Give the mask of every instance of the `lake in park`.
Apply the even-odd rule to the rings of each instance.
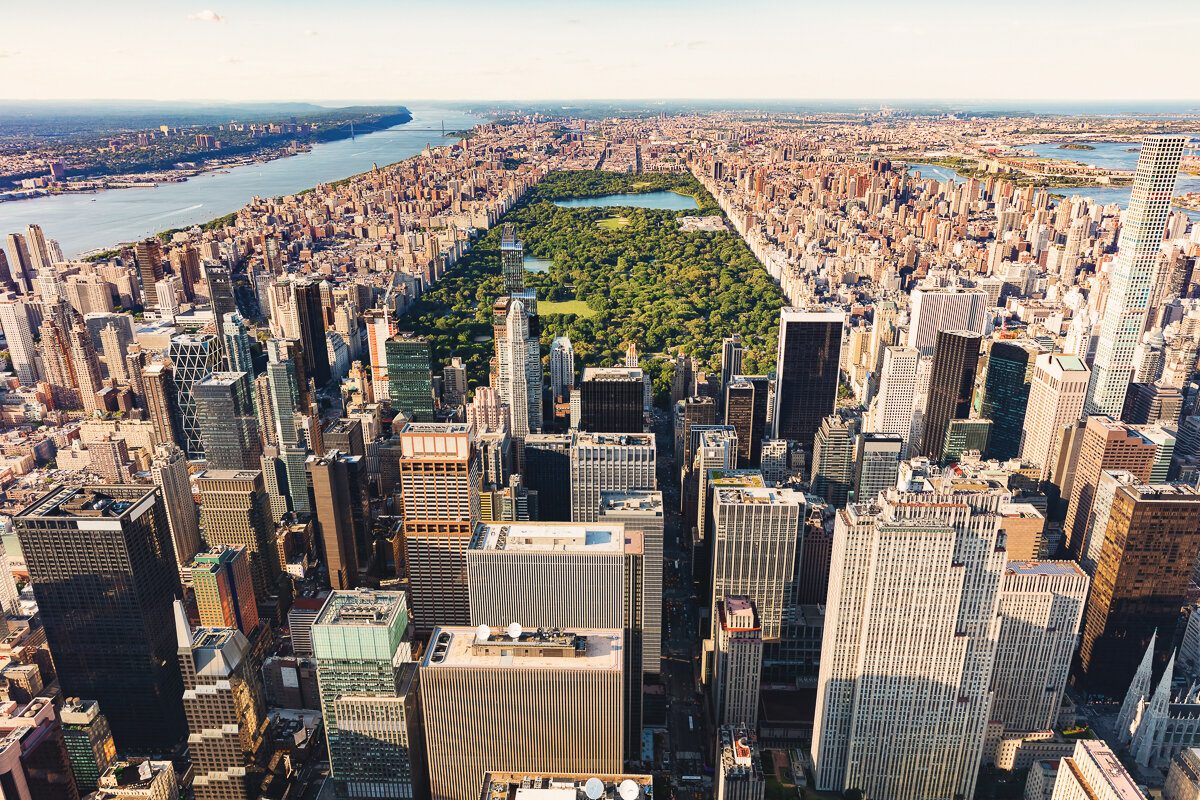
[[[616,194],[585,198],[573,198],[553,201],[556,206],[567,208],[606,207],[634,207],[663,210],[691,210],[698,209],[699,205],[694,197],[667,191],[655,191],[657,192]]]

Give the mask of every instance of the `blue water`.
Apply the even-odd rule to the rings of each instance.
[[[523,262],[525,269],[530,272],[544,273],[548,272],[553,264],[551,260],[537,258],[530,256],[526,256]]]
[[[617,194],[586,198],[576,198],[554,201],[555,205],[567,208],[590,207],[634,207],[667,210],[685,210],[698,209],[699,205],[694,197],[667,191],[657,191],[640,194]]]
[[[41,224],[47,236],[58,240],[68,259],[85,252],[137,240],[160,231],[193,225],[236,211],[254,197],[280,196],[369,170],[374,162],[382,166],[416,155],[429,144],[444,144],[439,128],[444,124],[447,131],[464,130],[482,121],[460,110],[434,106],[410,106],[413,121],[382,131],[314,146],[310,151],[293,156],[201,175],[180,183],[166,183],[153,188],[110,190],[98,193],[82,193],[0,203],[0,235],[22,231],[29,223]]]

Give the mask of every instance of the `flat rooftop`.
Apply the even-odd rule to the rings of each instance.
[[[406,612],[407,604],[403,593],[363,589],[331,591],[312,625],[333,625],[375,628],[388,626],[398,613]]]
[[[454,422],[435,423],[419,422],[407,422],[400,434],[428,434],[432,433],[445,434],[466,434],[470,427],[468,423]]]
[[[716,489],[716,502],[722,504],[765,505],[804,505],[803,495],[797,492],[772,488],[762,488],[754,486],[732,487],[718,487]]]
[[[661,491],[653,490],[636,490],[627,492],[613,491],[602,491],[600,497],[600,513],[639,513],[648,515],[659,516],[663,514],[664,505]]]
[[[708,480],[711,485],[718,487],[724,486],[731,487],[767,488],[761,470],[757,469],[709,469],[708,474]]]
[[[475,550],[555,552],[603,552],[622,553],[624,540],[624,525],[620,523],[593,523],[534,522],[530,523],[478,523],[468,549]]]
[[[1011,574],[1056,576],[1057,575],[1080,576],[1084,574],[1079,566],[1074,561],[1010,561],[1006,566],[1006,572]]]
[[[485,774],[481,800],[588,800],[586,788],[589,781],[599,781],[604,790],[600,797],[612,800],[650,800],[653,796],[653,780],[651,775],[627,774],[568,774],[554,773],[530,774],[526,772],[490,772]]]
[[[653,434],[633,433],[617,433],[581,432],[576,435],[575,444],[583,444],[609,446],[615,447],[622,446],[654,446],[654,438]]]
[[[214,372],[202,379],[199,383],[207,385],[231,386],[248,374],[240,371],[225,371],[223,372]]]
[[[597,381],[641,381],[645,378],[643,371],[639,368],[617,367],[586,367],[583,372],[582,382]]]
[[[510,637],[505,629],[489,629],[486,640],[480,636],[482,627],[440,627],[434,630],[421,664],[422,669],[464,668],[573,670],[590,671],[620,671],[623,667],[623,635],[621,629],[578,629],[563,631],[555,629],[523,631],[517,639]]]
[[[16,518],[97,519],[105,518],[114,519],[130,516],[153,503],[156,490],[154,486],[130,485],[108,486],[103,485],[82,487],[60,485],[38,499],[17,514]]]

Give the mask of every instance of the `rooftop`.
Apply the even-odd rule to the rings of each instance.
[[[556,629],[520,630],[519,626],[512,626],[512,631],[470,626],[464,627],[439,627],[434,631],[422,662],[422,669],[466,668],[579,670],[584,671],[621,671],[623,662],[623,633],[618,629],[577,629],[569,632]]]
[[[794,491],[774,488],[764,488],[756,486],[743,486],[741,487],[724,488],[718,487],[716,491],[716,502],[720,504],[765,505],[804,505],[803,494]]]
[[[1006,567],[1006,572],[1011,574],[1056,576],[1054,575],[1077,576],[1084,574],[1081,569],[1074,561],[1009,561]]]
[[[331,591],[312,625],[331,625],[365,627],[388,627],[397,614],[407,613],[407,604],[403,592],[378,591],[365,589]]]
[[[575,436],[575,445],[598,445],[615,447],[622,446],[654,446],[654,438],[652,434],[634,433],[619,433],[581,432]]]
[[[606,552],[619,553],[623,551],[624,527],[622,523],[594,523],[533,522],[529,523],[478,523],[468,549],[475,550],[567,552]]]
[[[490,772],[485,774],[481,800],[589,800],[593,797],[609,800],[650,800],[653,796],[653,778],[649,775],[627,774],[599,774],[595,775],[579,774],[545,773],[533,775],[522,772]]]
[[[584,382],[594,381],[643,381],[644,372],[639,368],[617,367],[585,367],[582,378]]]
[[[59,485],[41,497],[16,515],[17,519],[26,518],[135,518],[154,501],[158,491],[152,486],[127,485],[111,486],[100,485],[79,487]]]
[[[602,491],[600,497],[600,513],[627,513],[638,512],[650,515],[661,516],[664,508],[661,490],[633,490],[631,491]]]

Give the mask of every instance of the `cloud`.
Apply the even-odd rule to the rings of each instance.
[[[304,31],[304,35],[308,37],[315,37],[319,35],[318,31],[310,28]]]
[[[210,9],[204,9],[204,10],[188,15],[188,19],[192,21],[208,22],[215,23],[220,23],[224,21],[223,17]]]

